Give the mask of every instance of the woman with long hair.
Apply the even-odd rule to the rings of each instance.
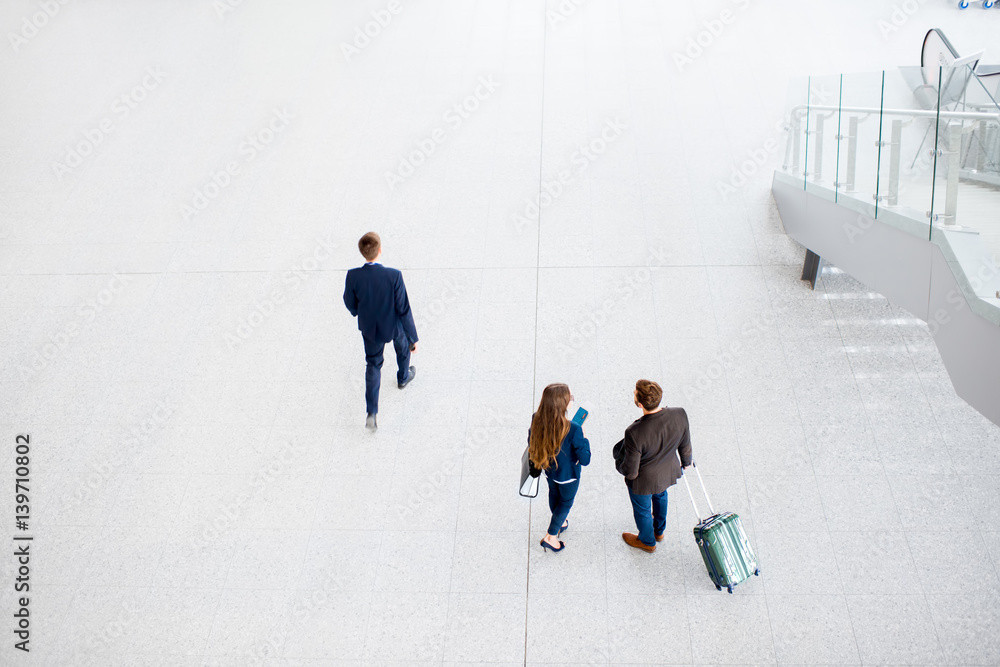
[[[567,384],[549,384],[543,391],[537,411],[533,415],[528,435],[530,463],[534,468],[545,472],[549,490],[549,505],[552,516],[546,535],[541,541],[541,546],[556,553],[566,546],[557,536],[568,528],[567,518],[579,486],[581,467],[588,465],[591,459],[590,445],[580,426],[566,417],[568,407],[573,398]]]

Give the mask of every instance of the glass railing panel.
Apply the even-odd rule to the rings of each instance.
[[[875,215],[875,198],[878,185],[878,169],[880,154],[880,114],[883,92],[883,72],[844,74],[840,88],[840,125],[838,155],[837,202],[873,219]]]
[[[807,124],[809,97],[809,77],[797,77],[790,80],[786,97],[784,129],[785,133],[784,154],[779,171],[805,187],[804,167],[807,148]]]
[[[946,196],[945,205],[953,205],[954,225],[977,230],[993,253],[1000,256],[1000,188],[1000,107],[992,93],[967,65],[951,75],[955,78],[961,77],[965,85],[961,96],[954,106],[956,111],[965,115],[950,120],[948,131],[949,142],[957,145],[957,155],[950,153],[944,161],[948,168],[957,171],[957,193],[954,203]],[[950,177],[948,183],[954,183],[956,179]],[[960,137],[956,126],[961,126]],[[946,68],[944,76],[950,75]]]
[[[808,95],[809,105],[807,122],[808,130],[808,139],[805,160],[805,187],[807,191],[829,201],[836,201],[838,133],[840,121],[840,97],[841,75],[814,76],[809,78]]]
[[[930,238],[940,247],[973,310],[991,321],[1000,324],[1000,194],[1000,109],[993,92],[977,77],[969,66],[938,68],[941,94],[940,116],[937,128],[937,142],[931,154],[936,162],[934,174],[933,224]]]
[[[968,119],[968,127],[962,148],[962,153],[959,166],[961,183],[967,182],[1000,188],[1000,108],[996,96],[1000,90],[991,90],[991,87],[1000,85],[1000,75],[981,78],[975,76],[971,69],[967,67],[968,84],[963,99],[963,110],[977,114],[977,116]]]
[[[919,66],[885,70],[882,100],[881,139],[876,207],[876,219],[888,222],[923,239],[930,237],[930,211],[934,185],[933,179],[934,163],[932,152],[935,138],[935,126],[937,118],[936,95],[931,93],[924,82],[922,70]]]
[[[936,145],[932,155],[935,160],[935,183],[933,217],[934,228],[952,230],[962,227],[974,227],[981,218],[977,210],[960,208],[960,196],[964,185],[968,184],[970,193],[981,185],[991,185],[989,176],[992,160],[988,148],[990,131],[998,116],[996,104],[979,84],[971,69],[967,66],[955,67],[938,67],[937,74],[940,103]]]

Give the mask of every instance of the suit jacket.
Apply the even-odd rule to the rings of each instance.
[[[345,283],[344,303],[353,316],[358,317],[358,328],[365,337],[379,343],[386,343],[393,340],[398,326],[402,328],[411,344],[417,342],[418,338],[404,282],[400,271],[377,264],[366,264],[360,267],[348,270]]]
[[[642,416],[626,429],[624,440],[624,461],[620,470],[624,474],[627,486],[634,494],[645,495],[658,493],[675,484],[682,474],[681,463],[685,466],[690,465],[692,457],[688,418],[683,408],[665,408],[657,412]],[[677,460],[679,452],[681,461]]]
[[[545,472],[549,479],[558,482],[567,482],[572,479],[580,479],[581,467],[589,464],[591,460],[591,453],[589,441],[583,434],[581,426],[570,421],[570,429],[562,442],[554,463]],[[530,442],[530,428],[528,429],[529,444]]]

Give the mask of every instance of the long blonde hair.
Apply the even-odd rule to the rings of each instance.
[[[554,463],[562,442],[570,428],[570,423],[565,414],[571,399],[569,385],[558,383],[546,386],[542,394],[538,408],[532,419],[529,443],[529,458],[536,468],[546,470]]]

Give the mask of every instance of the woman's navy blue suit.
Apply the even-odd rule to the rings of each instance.
[[[547,532],[550,536],[558,534],[573,504],[578,489],[582,465],[587,466],[592,458],[588,439],[584,435],[580,425],[570,422],[570,428],[563,440],[555,461],[545,472],[549,490],[549,505],[552,516]]]

